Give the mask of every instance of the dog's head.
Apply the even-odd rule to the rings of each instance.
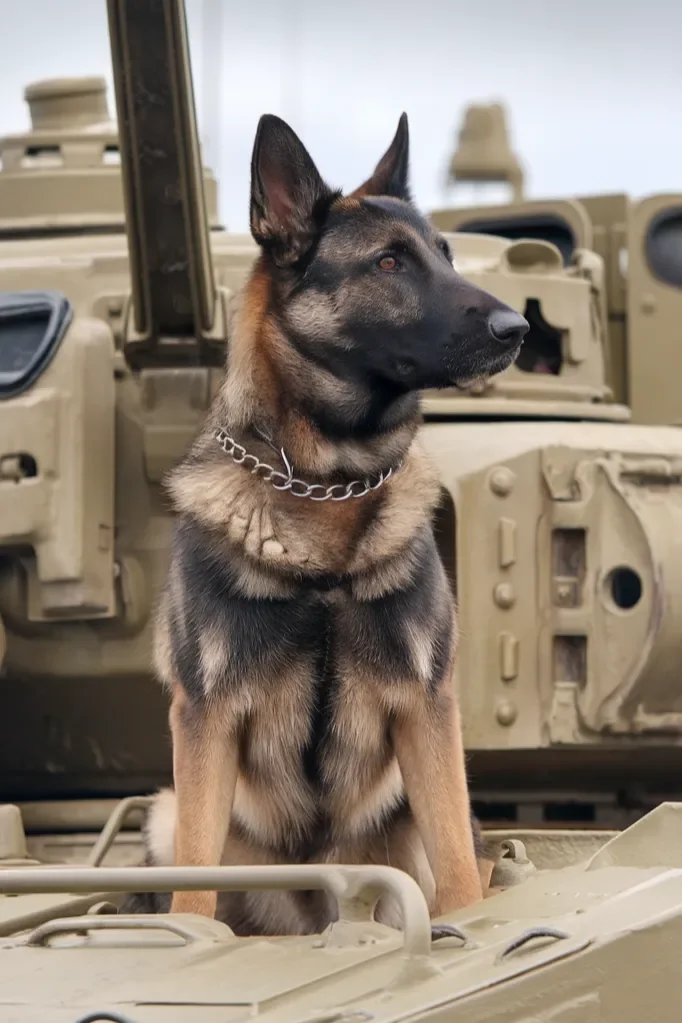
[[[252,159],[251,231],[263,251],[273,285],[273,310],[299,353],[338,377],[372,390],[398,393],[456,385],[505,370],[518,355],[528,324],[520,314],[456,273],[447,242],[411,204],[408,185],[409,139],[407,117],[403,114],[393,141],[368,180],[345,199],[324,182],[306,149],[288,125],[276,116],[264,115],[259,122]]]

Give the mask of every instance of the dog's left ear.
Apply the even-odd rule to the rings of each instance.
[[[400,118],[397,130],[391,144],[377,165],[371,177],[351,194],[355,199],[371,196],[389,196],[409,202],[411,198],[408,184],[409,170],[409,134],[407,113],[403,113]]]
[[[312,159],[296,134],[284,121],[273,115],[263,115],[259,122],[252,157],[250,221],[252,234],[257,243],[271,254],[276,263],[281,266],[291,266],[307,253],[320,229],[323,218],[333,200],[339,193],[332,190],[322,179]]]

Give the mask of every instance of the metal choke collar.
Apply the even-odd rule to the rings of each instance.
[[[286,469],[286,473],[276,470],[266,463],[261,462],[256,456],[247,453],[245,448],[228,435],[224,429],[218,429],[215,434],[215,438],[225,453],[238,465],[250,466],[252,474],[260,474],[263,479],[271,483],[276,490],[290,492],[294,497],[309,498],[314,501],[343,501],[349,498],[361,498],[378,489],[386,482],[400,466],[392,467],[384,474],[383,470],[375,483],[371,483],[368,477],[363,480],[354,480],[346,484],[334,484],[328,487],[321,484],[309,484],[293,476],[293,469],[283,449],[279,450]]]

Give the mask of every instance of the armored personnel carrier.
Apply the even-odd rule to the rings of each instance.
[[[194,437],[220,378],[229,332],[229,305],[255,255],[251,237],[229,234],[217,224],[215,179],[200,165],[182,14],[160,16],[152,3],[110,4],[119,132],[111,123],[101,80],[42,82],[27,91],[33,130],[3,140],[0,179],[0,602],[3,714],[0,718],[0,798],[19,804],[29,833],[88,832],[104,825],[115,798],[144,793],[167,781],[171,770],[165,701],[150,672],[150,612],[165,572],[170,519],[160,484]],[[560,235],[549,241],[530,230],[505,239],[467,231],[452,239],[459,270],[526,314],[533,326],[519,364],[478,392],[425,395],[423,440],[442,469],[443,498],[437,524],[440,547],[459,602],[463,636],[458,671],[477,810],[489,822],[621,825],[676,791],[680,751],[680,591],[675,546],[678,527],[682,437],[673,427],[632,426],[629,408],[614,401],[607,360],[614,347],[606,283],[614,262],[592,250],[593,235],[575,231],[569,260]]]
[[[425,901],[408,876],[389,867],[143,868],[137,832],[124,830],[171,771],[165,703],[150,673],[150,612],[165,571],[170,520],[160,483],[192,441],[220,378],[229,334],[231,300],[255,256],[252,240],[222,231],[216,222],[214,180],[201,166],[196,136],[183,5],[179,0],[108,0],[120,133],[109,123],[101,81],[44,83],[29,93],[34,131],[2,143],[0,269],[0,694],[0,1019],[5,1023],[194,1023],[262,1017],[284,1023],[445,1020],[465,1011],[471,1021],[633,1021],[654,1009],[663,1023],[679,1018],[677,940],[682,932],[681,805],[663,803],[621,833],[609,832],[675,789],[680,756],[680,587],[675,545],[681,522],[682,435],[672,427],[632,426],[628,407],[613,402],[604,367],[608,328],[603,257],[578,246],[568,261],[551,241],[460,233],[450,238],[461,271],[528,315],[533,327],[522,363],[478,391],[425,395],[423,441],[440,466],[443,490],[436,526],[442,556],[458,599],[463,637],[457,672],[479,815],[496,824],[490,898],[431,926]],[[125,916],[116,912],[126,891],[323,887],[339,900],[340,920],[320,937],[238,940],[223,924],[183,915]],[[375,923],[372,906],[388,891],[402,906],[402,932]]]
[[[682,424],[682,404],[674,364],[682,317],[682,195],[657,195],[634,202],[624,195],[596,196],[572,200],[524,200],[520,196],[506,205],[454,206],[432,212],[432,220],[441,230],[503,238],[531,252],[534,242],[553,249],[556,269],[576,274],[589,252],[593,288],[592,329],[600,334],[599,383],[588,399],[587,345],[581,357],[569,351],[569,336],[545,299],[528,295],[521,308],[533,326],[515,367],[485,390],[477,414],[484,420],[492,413],[505,419],[505,439],[532,431],[541,461],[569,458],[568,450],[589,435],[593,453],[578,471],[581,455],[573,463],[574,479],[561,495],[547,474],[533,541],[537,577],[529,581],[537,598],[537,645],[528,652],[538,673],[531,689],[548,712],[539,730],[516,755],[487,728],[469,743],[473,750],[487,749],[484,774],[496,786],[500,777],[513,778],[515,808],[500,790],[486,795],[496,814],[521,813],[522,819],[566,817],[623,822],[670,789],[679,748],[681,693],[678,679],[680,620],[674,606],[676,554],[655,551],[670,527],[644,523],[654,508],[668,516],[679,503],[680,467],[674,431],[653,429],[653,424]],[[520,167],[504,132],[483,121],[472,139],[465,129],[481,108],[468,111],[450,172],[474,180],[510,177],[509,167]],[[623,499],[633,513],[633,533],[621,532],[618,554],[610,543],[630,515],[606,511],[595,479],[578,481],[583,471],[600,473],[599,463],[610,475],[608,502]],[[515,629],[499,627],[500,659],[513,648],[518,658],[533,614],[516,611],[502,616],[508,625],[520,613]],[[627,642],[615,638],[622,627],[629,632],[639,614],[649,617],[632,656],[626,654]],[[573,788],[568,807],[548,798],[550,788],[561,784],[562,764],[569,767]],[[602,505],[596,520],[577,514],[577,492]],[[573,414],[566,410],[567,387],[576,368],[585,393],[572,392]],[[578,713],[565,733],[559,723],[567,699]],[[549,493],[559,517],[547,532],[544,505]],[[519,732],[520,704],[501,706]],[[646,581],[636,551],[648,547],[650,568]],[[671,642],[666,654],[653,652],[666,632]],[[547,781],[544,806],[530,804]],[[673,443],[667,457],[659,446],[665,436]],[[487,632],[482,644],[494,650],[494,637]],[[559,685],[544,689],[551,671]],[[575,690],[568,678],[575,670],[579,676]],[[535,426],[521,426],[519,419],[528,416]],[[582,615],[592,623],[588,629],[578,624]],[[624,413],[620,427],[606,426]],[[591,777],[591,784],[581,792],[583,778]],[[605,681],[613,669],[621,678]],[[671,613],[669,633],[662,622]],[[563,544],[577,544],[570,555]],[[530,491],[521,484],[525,502]],[[532,396],[533,408],[522,406]]]

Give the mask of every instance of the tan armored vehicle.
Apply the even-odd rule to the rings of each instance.
[[[513,201],[494,205],[477,202],[436,210],[431,218],[441,230],[490,234],[510,239],[533,238],[552,242],[558,247],[567,266],[577,250],[588,249],[602,256],[607,321],[606,378],[616,400],[629,404],[635,423],[682,425],[682,398],[675,373],[665,370],[676,366],[682,327],[682,193],[655,195],[635,201],[623,194],[603,195],[565,199],[524,200],[522,193],[522,170],[510,147],[502,106],[468,108],[449,170],[451,181],[466,180],[481,184],[491,180],[515,182]]]
[[[524,550],[516,530],[526,532],[525,554],[515,554],[514,564],[534,562],[537,575],[511,567],[510,555],[497,551],[499,581],[492,585],[495,627],[480,629],[481,608],[469,623],[491,661],[486,676],[523,678],[522,696],[484,685],[463,690],[475,702],[468,719],[482,724],[469,739],[472,750],[488,749],[478,782],[509,770],[517,791],[510,803],[502,791],[486,794],[498,813],[533,817],[617,820],[669,791],[678,761],[682,688],[678,682],[681,651],[675,552],[656,549],[675,542],[674,510],[680,502],[679,431],[625,426],[627,418],[639,424],[682,424],[682,403],[676,367],[682,319],[682,195],[654,196],[634,203],[622,194],[569,200],[522,201],[522,176],[497,106],[468,108],[450,169],[452,179],[517,181],[515,202],[497,206],[453,207],[431,213],[440,230],[492,236],[512,243],[508,252],[526,252],[529,270],[540,251],[554,251],[554,271],[565,277],[587,273],[592,283],[591,322],[583,336],[598,339],[597,377],[589,374],[589,342],[580,354],[570,348],[578,332],[566,330],[557,306],[551,313],[548,298],[529,290],[519,307],[533,325],[515,367],[488,387],[478,413],[482,418],[493,412],[508,421],[494,444],[496,457],[530,435],[543,478],[532,513],[529,487],[522,474],[504,484],[507,494],[498,519],[499,543]],[[526,737],[504,742],[484,720],[484,708],[513,734]],[[571,807],[560,806],[563,768],[570,770]],[[466,543],[475,577],[480,577],[483,551]],[[466,670],[460,660],[462,678],[481,678],[481,662],[477,657]],[[460,560],[458,572],[465,608],[471,589]],[[521,723],[534,705],[532,736]],[[518,494],[520,518],[511,513],[511,494]],[[547,782],[547,795],[536,803],[534,797]],[[526,414],[536,423],[532,426],[517,421]],[[476,431],[481,443],[487,426]],[[467,658],[476,643],[466,643]],[[569,301],[565,283],[559,293]],[[533,409],[522,406],[532,396]]]
[[[0,179],[0,611],[4,704],[0,722],[0,798],[23,803],[28,830],[48,832],[102,827],[112,804],[92,801],[146,792],[169,779],[170,761],[165,699],[150,673],[150,612],[165,572],[170,521],[160,482],[189,446],[221,375],[229,327],[229,307],[256,251],[250,237],[228,234],[217,224],[215,180],[200,164],[191,96],[184,70],[186,42],[180,19],[157,26],[149,4],[111,4],[120,140],[113,129],[100,80],[49,82],[28,89],[32,132],[3,140]],[[682,434],[672,427],[631,426],[628,407],[615,403],[608,382],[608,355],[615,350],[610,248],[616,228],[597,244],[578,205],[563,204],[573,212],[570,259],[559,231],[551,243],[529,228],[508,239],[466,232],[451,239],[460,270],[525,314],[533,326],[517,365],[478,392],[426,395],[423,440],[442,469],[443,499],[438,525],[441,549],[459,600],[462,640],[458,670],[476,807],[487,821],[622,824],[678,790],[682,697],[677,680],[682,657],[682,590],[676,554],[682,466]],[[660,373],[661,402],[674,392],[674,374]],[[160,97],[150,116],[147,96]],[[151,46],[161,57],[144,61]]]
[[[450,238],[461,271],[528,315],[532,327],[522,362],[480,391],[425,395],[423,441],[442,469],[443,498],[437,524],[440,546],[460,607],[462,643],[457,673],[480,815],[508,822],[491,844],[493,897],[430,928],[426,903],[408,876],[391,868],[295,867],[131,870],[142,855],[136,831],[120,831],[171,772],[164,699],[150,675],[150,611],[165,571],[170,521],[160,482],[191,442],[220,377],[229,331],[231,300],[254,256],[252,241],[216,227],[214,181],[199,163],[182,3],[109,0],[120,137],[111,129],[100,81],[44,83],[29,93],[35,130],[2,143],[0,183],[0,614],[2,645],[0,744],[0,1009],[2,1023],[71,1023],[104,1020],[150,1023],[267,1019],[295,1023],[469,1019],[518,1023],[540,1018],[565,1023],[638,1020],[653,1009],[663,1023],[679,1018],[677,939],[682,931],[682,809],[663,804],[622,833],[566,828],[567,818],[617,826],[675,787],[680,758],[682,589],[676,555],[682,471],[682,435],[672,427],[633,426],[605,383],[606,315],[603,258],[577,245],[570,261],[550,242],[459,234]],[[115,913],[126,890],[324,888],[339,899],[341,919],[320,937],[239,940],[221,923],[185,916],[125,917]],[[388,891],[402,906],[401,933],[373,922],[372,907]],[[115,796],[127,794],[97,838]]]

